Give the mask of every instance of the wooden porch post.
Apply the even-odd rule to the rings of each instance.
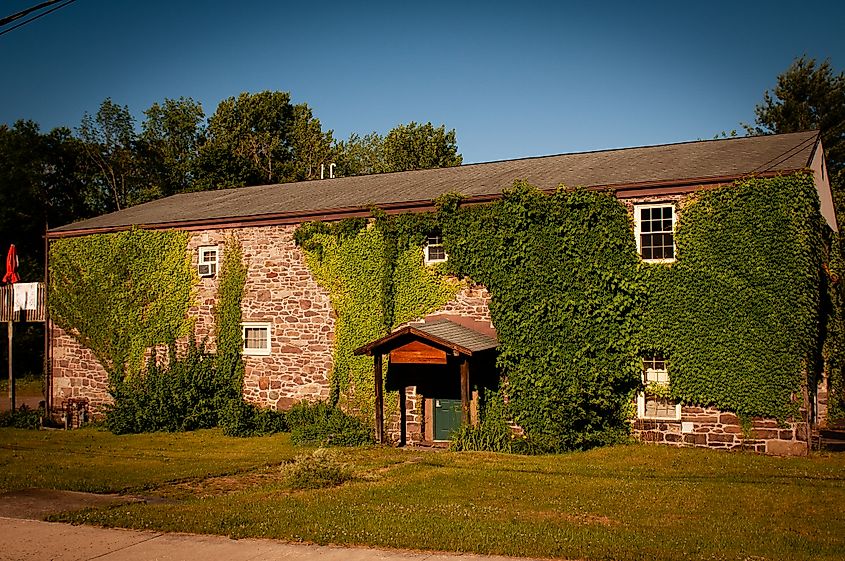
[[[460,366],[461,406],[462,404],[462,424],[466,425],[470,425],[470,395],[469,372],[469,360],[467,356],[463,356]]]
[[[383,444],[384,440],[383,400],[383,385],[382,362],[382,354],[377,351],[374,355],[375,410],[376,438],[378,443]]]

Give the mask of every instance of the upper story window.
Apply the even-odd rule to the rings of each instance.
[[[246,322],[242,324],[243,346],[243,355],[271,355],[271,343],[270,341],[271,327],[270,323],[262,322]]]
[[[203,246],[198,248],[198,275],[201,277],[214,277],[216,274],[218,262],[218,246]]]
[[[644,391],[637,397],[638,418],[676,420],[680,419],[680,404],[669,397],[669,376],[666,362],[662,356],[656,355],[643,358],[643,382],[646,386]]]
[[[424,261],[426,265],[436,263],[445,262],[448,258],[448,257],[443,247],[442,236],[438,235],[428,235],[426,243],[424,247]]]
[[[675,208],[673,204],[650,204],[634,206],[635,218],[635,233],[638,251],[644,261],[659,262],[670,262],[675,260],[674,230],[675,216]]]

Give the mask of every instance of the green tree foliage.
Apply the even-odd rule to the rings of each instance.
[[[845,168],[845,73],[836,74],[827,60],[819,64],[815,59],[804,57],[798,59],[783,73],[777,77],[777,84],[773,91],[765,91],[763,102],[755,108],[756,119],[754,126],[746,125],[746,130],[753,134],[787,133],[817,128],[821,131],[831,175]]]
[[[306,104],[291,105],[289,93],[266,91],[254,94],[245,93],[223,100],[209,119],[207,140],[200,150],[199,167],[199,179],[204,188],[223,188],[232,186],[280,183],[319,177],[321,163],[325,163],[330,151],[331,132],[323,133],[320,124]]]
[[[157,198],[191,190],[193,186],[193,172],[203,138],[205,116],[201,105],[189,98],[165,99],[162,104],[155,103],[144,112],[146,118],[142,124],[141,140],[146,172],[149,179],[148,189]]]
[[[454,129],[447,132],[444,125],[436,128],[430,123],[422,124],[412,122],[406,125],[400,125],[391,130],[384,139],[383,146],[383,172],[392,172],[456,166],[461,164],[463,158],[457,151],[456,135]]]
[[[91,214],[97,210],[88,205],[91,193],[82,176],[77,173],[84,158],[81,143],[73,137],[68,129],[55,129],[49,133],[43,134],[33,121],[19,121],[11,127],[0,125],[0,202],[4,211],[0,214],[0,240],[4,253],[11,242],[15,244],[19,255],[21,276],[26,282],[43,279],[44,246],[42,237],[46,227],[60,225]]]
[[[303,103],[294,106],[292,120],[288,132],[290,148],[293,155],[293,164],[290,168],[288,175],[292,181],[320,179],[323,172],[326,178],[329,176],[328,166],[333,162],[335,149],[331,130],[323,133],[320,121],[314,117],[308,105]]]
[[[627,430],[627,406],[640,382],[640,365],[634,338],[640,327],[638,305],[643,289],[637,278],[638,258],[626,211],[611,194],[561,190],[549,197],[524,183],[518,183],[493,204],[456,208],[453,203],[443,202],[441,216],[449,269],[485,285],[492,294],[490,309],[500,340],[498,364],[507,380],[506,389],[512,416],[535,443],[548,450],[584,448],[618,440]]]
[[[51,243],[49,304],[52,320],[92,351],[109,374],[114,386],[141,370],[145,350],[156,345],[171,342],[188,335],[191,325],[186,314],[191,301],[196,277],[186,252],[188,233],[173,231],[150,231],[135,229],[125,232],[61,239]]]
[[[413,122],[406,125],[400,124],[383,137],[375,132],[362,137],[356,134],[351,135],[348,141],[337,143],[336,156],[339,176],[347,176],[456,166],[462,164],[462,157],[458,152],[455,130],[445,131],[445,124],[435,128],[431,123],[421,124]]]
[[[98,189],[97,207],[103,211],[121,210],[144,199],[140,192],[143,188],[141,160],[138,156],[135,122],[127,106],[120,106],[108,98],[103,101],[95,115],[85,114],[77,131],[79,137],[82,142],[89,166],[87,171],[91,181]]]

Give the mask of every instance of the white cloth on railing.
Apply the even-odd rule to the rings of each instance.
[[[39,283],[35,282],[30,283],[16,283],[13,285],[14,295],[14,311],[27,310],[37,310],[38,294],[38,287]]]

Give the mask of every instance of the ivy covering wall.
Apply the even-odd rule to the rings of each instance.
[[[332,399],[366,419],[374,418],[373,360],[365,356],[353,356],[354,349],[382,336],[400,324],[420,318],[444,305],[455,296],[460,287],[460,283],[424,266],[422,249],[419,235],[410,233],[417,219],[404,217],[397,219],[378,214],[371,224],[364,220],[347,220],[335,224],[313,223],[305,224],[296,231],[295,240],[305,250],[307,263],[319,284],[329,292],[336,315],[334,350],[334,368],[331,374]],[[389,394],[386,402],[389,409],[396,406],[396,395]]]
[[[336,316],[332,399],[366,419],[373,418],[374,394],[371,358],[353,356],[352,351],[406,322],[436,311],[456,295],[465,276],[488,287],[492,296],[490,311],[500,339],[498,366],[505,382],[502,418],[511,418],[524,428],[535,450],[579,449],[616,441],[628,432],[631,398],[641,387],[641,357],[658,353],[666,358],[671,381],[668,395],[685,403],[712,407],[746,416],[786,418],[797,413],[805,391],[811,392],[823,363],[833,389],[830,416],[842,415],[843,270],[837,237],[827,239],[811,175],[752,180],[692,194],[680,201],[676,231],[677,261],[671,264],[646,264],[637,257],[631,212],[610,193],[561,189],[549,196],[521,182],[490,205],[462,205],[459,196],[442,196],[436,213],[390,216],[375,211],[373,218],[301,225],[294,234],[318,283],[329,292]],[[56,240],[51,247],[50,308],[55,322],[92,351],[116,381],[139,372],[146,348],[187,336],[192,329],[187,314],[196,277],[187,254],[187,232],[130,230],[126,232]],[[247,270],[237,241],[226,242],[216,310],[218,375],[224,367],[235,396],[242,390],[240,307]],[[427,234],[442,234],[449,261],[434,267],[423,266],[423,247]]]
[[[521,182],[495,203],[461,208],[454,200],[443,205],[440,213],[450,270],[484,284],[492,294],[490,309],[500,342],[498,364],[507,381],[510,415],[536,444],[547,450],[582,448],[616,441],[627,432],[627,407],[640,381],[640,365],[635,341],[640,325],[640,303],[645,292],[638,274],[638,260],[627,211],[610,193],[560,190],[550,197]]]
[[[189,235],[184,232],[133,229],[125,232],[60,239],[51,242],[49,301],[51,317],[55,323],[91,350],[113,379],[120,380],[137,372],[143,367],[144,353],[147,348],[189,335],[193,323],[186,317],[196,279],[186,251]]]
[[[754,179],[690,196],[684,202],[676,230],[677,262],[671,266],[647,265],[642,268],[648,289],[640,347],[664,353],[668,360],[672,396],[688,403],[713,406],[745,416],[764,416],[784,419],[794,414],[803,403],[801,386],[814,383],[820,352],[823,233],[815,187],[809,174],[767,179]]]

